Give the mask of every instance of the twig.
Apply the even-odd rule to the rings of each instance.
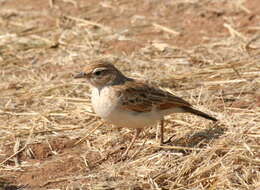
[[[54,0],[49,0],[49,4],[50,8],[53,8],[54,2]]]
[[[245,79],[237,79],[233,80],[229,80],[221,81],[217,81],[205,82],[202,84],[207,84],[208,86],[208,84],[212,85],[223,84],[238,83],[243,82],[247,82],[247,80]]]
[[[97,27],[104,29],[102,30],[108,31],[109,29],[109,28],[101,24],[91,21],[86,20],[79,18],[70,16],[66,16],[69,18],[76,21],[81,22],[87,25],[88,25],[99,26]]]
[[[246,41],[246,37],[245,37],[240,33],[233,28],[232,27],[232,26],[226,23],[224,23],[223,26],[228,29],[228,30],[232,37],[235,37],[236,36],[240,38],[245,41]]]
[[[162,30],[166,32],[170,33],[174,35],[179,35],[180,33],[181,32],[174,31],[174,30],[164,26],[154,23],[153,22],[153,26]]]
[[[95,130],[103,125],[103,122],[102,122],[93,129],[84,137],[79,140],[75,143],[74,142],[74,146],[82,142],[83,141],[95,131]],[[97,120],[94,120],[91,124],[95,122]]]
[[[164,146],[154,145],[153,147],[157,148],[168,149],[184,150],[192,150],[199,151],[204,150],[206,149],[198,148],[185,147],[179,146]]]
[[[20,146],[21,142],[20,138],[16,138],[18,139],[16,141],[13,149],[14,153],[18,151],[19,151]],[[19,163],[19,158],[17,154],[14,158],[15,165],[17,168],[20,164]]]
[[[0,167],[2,165],[10,159],[12,158],[21,152],[26,149],[27,145],[30,143],[34,128],[34,126],[33,126],[30,131],[30,133],[28,137],[24,146],[25,147],[23,147],[19,150],[10,156],[0,163]]]

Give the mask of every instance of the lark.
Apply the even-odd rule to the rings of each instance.
[[[217,121],[217,119],[192,107],[192,105],[183,99],[174,95],[171,93],[158,87],[154,86],[149,83],[131,78],[126,76],[111,63],[101,61],[96,63],[87,65],[84,70],[75,76],[75,78],[85,78],[92,88],[91,102],[95,113],[106,121],[119,127],[125,127],[135,129],[135,134],[123,155],[126,156],[142,130],[161,121],[160,133],[161,133],[160,143],[162,144],[164,139],[163,136],[164,131],[163,122],[164,116],[176,113],[190,113],[213,121]]]

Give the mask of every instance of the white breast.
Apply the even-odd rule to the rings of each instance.
[[[101,117],[105,119],[109,117],[114,111],[116,106],[117,106],[117,101],[119,101],[115,99],[112,93],[114,92],[112,91],[111,91],[109,87],[104,87],[100,92],[97,88],[93,88],[92,90],[92,94],[91,99],[92,105],[96,114]]]
[[[155,124],[158,120],[162,119],[163,115],[159,114],[154,110],[150,112],[141,113],[128,110],[123,110],[118,108],[119,102],[119,98],[114,98],[116,97],[111,88],[107,87],[106,87],[100,92],[99,93],[98,89],[93,89],[92,92],[92,103],[94,110],[98,116],[99,116],[105,120],[119,127],[136,128],[143,128]]]

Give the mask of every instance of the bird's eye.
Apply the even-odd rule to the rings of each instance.
[[[99,76],[101,75],[102,71],[98,71],[94,72],[94,75]]]

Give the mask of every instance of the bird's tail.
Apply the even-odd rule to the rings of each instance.
[[[204,118],[207,119],[214,121],[217,121],[217,119],[205,113],[195,109],[191,107],[182,107],[184,111],[191,113]]]

